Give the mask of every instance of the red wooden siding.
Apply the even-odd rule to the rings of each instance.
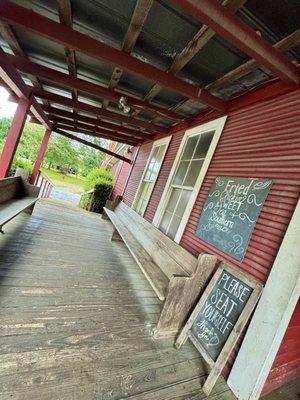
[[[120,161],[116,164],[122,164],[121,169],[116,179],[112,195],[112,199],[113,199],[117,196],[121,196],[123,193],[124,188],[129,174],[131,169],[131,165],[130,164],[125,162]]]
[[[136,192],[143,173],[146,164],[151,151],[152,145],[154,143],[150,142],[140,147],[137,157],[134,164],[134,168],[133,168],[125,190],[123,199],[125,203],[129,206],[131,206],[133,202],[134,198]]]
[[[300,343],[299,345],[300,337],[300,300],[299,300],[292,317],[289,325],[289,329],[287,330],[283,339],[277,355],[272,367],[263,391],[263,396],[273,390],[281,386],[286,382],[295,378],[300,377]]]
[[[192,211],[180,244],[189,251],[197,256],[200,252],[216,253],[220,260],[228,261],[265,283],[288,225],[298,199],[300,190],[300,89],[270,100],[248,106],[242,109],[230,112],[218,145]],[[203,205],[213,181],[218,175],[241,176],[263,178],[269,178],[273,180],[273,184],[252,235],[244,260],[240,263],[200,240],[195,235],[195,231]],[[145,214],[147,220],[152,221],[163,191],[184,132],[180,131],[174,134],[168,150]],[[269,390],[276,386],[276,371],[280,371],[280,380],[282,384],[294,376],[294,372],[299,366],[299,354],[288,350],[289,358],[285,360],[279,352],[265,387]],[[127,188],[125,201],[131,205],[151,148],[151,144],[147,144],[142,147]],[[292,319],[286,334],[287,338],[296,330]],[[234,352],[224,373],[227,375],[234,360],[236,352]],[[287,348],[293,344],[284,340],[283,345]]]

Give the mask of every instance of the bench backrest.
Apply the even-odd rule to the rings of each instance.
[[[26,197],[38,197],[39,192],[39,188],[35,185],[31,185],[25,182],[21,177],[17,176],[8,178],[0,179],[0,204],[13,199],[20,199]]]
[[[121,201],[114,210],[115,214],[124,222],[137,241],[142,245],[154,261],[160,268],[164,272],[166,276],[170,278],[174,275],[184,275],[189,276],[193,274],[197,266],[197,258],[173,241],[129,207]]]

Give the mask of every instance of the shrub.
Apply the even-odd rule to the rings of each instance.
[[[113,187],[113,183],[108,181],[103,180],[100,184],[100,181],[95,187],[94,197],[93,200],[92,204],[91,211],[99,213],[102,213],[106,202],[110,195]]]
[[[33,168],[33,164],[29,161],[22,159],[15,159],[12,164],[9,175],[12,176],[14,176],[15,172],[16,172],[17,168],[21,168],[31,173]]]
[[[85,190],[88,191],[95,188],[97,184],[103,184],[103,182],[107,182],[106,183],[111,185],[112,187],[113,179],[113,178],[108,171],[102,170],[98,168],[93,168],[88,174],[86,178],[85,186]]]

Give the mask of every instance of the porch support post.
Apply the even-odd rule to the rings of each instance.
[[[30,106],[30,101],[25,98],[20,98],[18,104],[11,126],[8,132],[7,137],[0,160],[0,178],[4,178],[8,175],[15,153],[22,134],[23,129]]]
[[[300,291],[300,271],[299,267],[300,251],[299,241],[300,229],[300,200],[297,205],[272,268],[261,297],[228,379],[227,383],[235,395],[241,400],[258,400],[279,348],[298,300]]]
[[[47,149],[48,143],[51,135],[51,131],[50,130],[46,130],[40,146],[39,151],[36,158],[32,173],[30,179],[30,183],[34,184],[35,181],[37,177],[42,163],[44,158],[45,153]]]

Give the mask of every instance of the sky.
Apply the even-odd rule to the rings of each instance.
[[[7,117],[11,117],[14,115],[17,104],[12,102],[8,102],[7,99],[9,95],[9,94],[4,88],[0,86],[0,118]]]

